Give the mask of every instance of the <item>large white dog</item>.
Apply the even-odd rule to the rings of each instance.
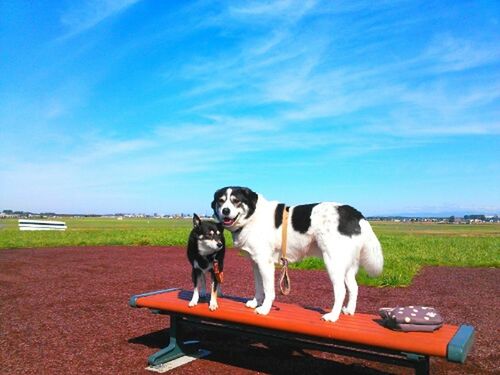
[[[329,202],[293,206],[289,207],[276,201],[268,201],[262,196],[245,187],[225,187],[215,192],[212,207],[216,216],[227,230],[232,232],[234,245],[248,253],[252,261],[255,285],[255,297],[246,303],[246,307],[255,308],[258,314],[266,315],[270,312],[275,296],[274,276],[275,264],[279,262],[282,237],[282,226],[283,210],[287,210],[289,215],[286,258],[292,262],[300,260],[306,256],[322,256],[333,286],[334,302],[332,311],[322,316],[324,320],[333,322],[337,321],[341,312],[351,315],[355,313],[358,290],[358,286],[355,277],[360,265],[364,267],[370,276],[378,276],[383,270],[383,256],[381,246],[370,225],[359,211],[350,206]],[[348,293],[348,303],[342,308],[346,293],[346,286]]]

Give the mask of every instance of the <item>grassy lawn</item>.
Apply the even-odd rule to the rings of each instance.
[[[359,283],[365,285],[390,286],[402,286],[409,285],[412,279],[422,266],[429,265],[482,267],[500,267],[500,224],[485,224],[467,225],[424,223],[399,223],[373,222],[372,225],[382,244],[385,258],[384,272],[379,278],[371,279],[361,270],[358,275]],[[190,219],[126,219],[120,220],[108,218],[85,218],[81,219],[65,219],[69,229],[64,232],[42,231],[24,232],[18,231],[17,220],[7,219],[0,220],[0,248],[29,248],[42,247],[120,245],[185,246],[192,223]],[[323,262],[316,258],[309,258],[293,266],[302,269],[323,269]],[[233,245],[227,232],[228,247]]]
[[[53,231],[18,231],[17,220],[0,220],[0,234],[0,248],[23,248],[46,247],[79,246],[136,245],[171,246],[180,245],[185,245],[193,222],[189,219],[135,219],[135,218],[119,220],[115,218],[66,218],[61,220],[67,223],[68,228],[65,232]]]
[[[373,222],[372,225],[382,245],[384,254],[384,273],[379,277],[374,279],[368,277],[362,268],[358,274],[358,282],[363,285],[390,286],[407,286],[422,266],[429,265],[439,266],[500,267],[500,224],[484,224],[466,225],[427,223],[409,223]],[[304,269],[323,269],[323,262],[316,258],[310,258],[294,265],[294,267]]]

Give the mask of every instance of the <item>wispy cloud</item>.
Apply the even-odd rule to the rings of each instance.
[[[500,47],[497,40],[492,41],[474,40],[467,38],[460,38],[449,35],[440,35],[433,38],[421,57],[423,61],[427,60],[436,73],[456,72],[497,63],[500,59]]]
[[[228,53],[211,59],[209,64],[185,65],[184,72],[186,79],[196,81],[196,85],[184,94],[204,100],[190,108],[201,115],[212,114],[229,103],[246,106],[250,103],[255,106],[274,105],[275,111],[267,118],[274,123],[278,123],[281,129],[293,133],[297,123],[307,124],[316,120],[330,121],[332,128],[349,123],[349,131],[359,135],[365,131],[372,137],[377,131],[402,137],[428,137],[430,142],[434,136],[454,136],[497,133],[497,123],[488,119],[481,120],[480,109],[493,104],[499,99],[498,76],[493,81],[476,83],[463,78],[447,77],[442,74],[486,67],[500,62],[499,48],[493,43],[481,41],[471,36],[465,38],[440,33],[405,55],[396,50],[390,55],[380,55],[378,51],[399,40],[399,35],[393,32],[402,24],[397,17],[388,22],[379,22],[389,13],[393,13],[398,9],[387,2],[372,7],[365,3],[330,5],[307,2],[298,6],[293,2],[259,2],[231,5],[212,18],[233,28],[258,27],[258,32],[247,38]],[[386,33],[384,38],[369,39],[350,53],[367,54],[380,61],[344,61],[345,50],[339,40],[352,38],[352,29],[335,21],[334,15],[361,12],[369,8],[371,13],[356,26],[370,34]],[[319,17],[326,14],[330,17],[309,24],[312,29],[308,32],[301,29],[301,22],[309,16]],[[421,16],[406,22],[402,30],[424,24],[429,20]],[[378,116],[365,121],[360,114],[369,110],[376,112]],[[348,115],[358,114],[358,123],[347,120]],[[271,18],[275,22],[263,24],[262,20]],[[290,7],[294,7],[294,14],[288,18]],[[467,114],[476,111],[476,119]]]
[[[117,204],[141,195],[161,199],[162,194],[149,194],[149,187],[161,187],[176,193],[180,184],[217,183],[236,178],[251,182],[275,172],[291,182],[299,171],[318,180],[317,186],[339,183],[334,177],[359,171],[360,184],[377,179],[360,166],[379,160],[374,170],[403,155],[464,142],[468,138],[490,141],[499,134],[500,75],[497,68],[500,63],[499,43],[494,22],[479,16],[474,32],[466,33],[442,19],[453,19],[467,7],[457,3],[452,10],[436,3],[429,12],[420,12],[421,3],[409,1],[283,1],[161,2],[141,9],[140,18],[132,9],[140,0],[87,0],[71,4],[61,13],[59,3],[53,4],[52,20],[62,26],[63,35],[54,43],[55,27],[45,34],[49,44],[39,44],[41,59],[22,65],[22,79],[11,79],[11,90],[0,91],[1,158],[0,179],[20,187],[28,196],[32,185],[65,197],[71,207],[71,192],[79,192],[82,201],[96,199]],[[121,17],[135,20],[126,26],[128,33],[123,38]],[[399,165],[394,180],[410,168]],[[117,32],[92,33],[101,26]],[[11,191],[2,185],[0,195],[15,194]],[[355,165],[338,172],[339,167],[353,161]],[[325,167],[337,169],[335,173],[324,173]]]
[[[237,19],[242,22],[266,22],[270,19],[278,19],[290,23],[296,22],[309,13],[317,5],[317,1],[313,0],[298,1],[288,0],[283,1],[266,1],[246,2],[235,5],[233,4],[229,6],[227,14],[231,17]]]
[[[67,39],[81,33],[93,28],[94,27],[105,20],[122,12],[141,0],[83,0],[80,4],[71,2],[71,8],[64,12],[61,16],[60,21],[66,27],[67,32],[63,37],[63,39]]]

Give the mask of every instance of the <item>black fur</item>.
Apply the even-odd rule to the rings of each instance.
[[[291,219],[293,229],[301,233],[306,233],[311,225],[311,214],[312,210],[318,203],[309,204],[294,206],[292,214],[292,221]]]
[[[286,204],[281,203],[277,205],[275,211],[275,218],[274,216],[275,227],[276,229],[279,228],[282,223],[283,216],[283,212],[285,205]]]
[[[255,211],[258,199],[258,195],[250,189],[248,188],[236,186],[229,186],[217,190],[214,194],[214,198],[211,204],[211,206],[216,214],[216,207],[218,200],[221,196],[225,195],[227,189],[232,188],[232,195],[242,202],[246,204],[249,208],[246,218],[250,217]]]
[[[218,261],[219,269],[222,273],[224,267],[225,245],[225,240],[223,232],[224,228],[221,224],[210,221],[202,221],[195,215],[193,220],[194,224],[193,228],[189,236],[187,250],[187,256],[192,268],[192,279],[195,287],[196,287],[197,279],[211,264],[212,266],[210,272],[216,288],[218,284],[213,268],[214,259]],[[199,236],[203,236],[205,238],[209,238],[210,236],[221,243],[221,249],[209,255],[202,255],[199,251]],[[194,262],[196,261],[200,268],[195,267]],[[209,233],[213,231],[213,236]],[[220,235],[217,235],[217,231],[219,231]]]
[[[275,211],[275,215],[274,219],[275,223],[275,227],[276,229],[278,228],[282,225],[283,215],[283,211],[285,207],[285,204],[281,203],[279,204],[278,204]],[[289,211],[290,207],[288,206],[286,206],[286,211]]]
[[[344,205],[337,207],[339,217],[338,231],[342,234],[350,237],[361,234],[361,228],[359,223],[361,219],[364,219],[364,217],[359,211],[352,207],[348,205]]]

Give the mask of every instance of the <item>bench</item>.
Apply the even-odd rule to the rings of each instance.
[[[303,307],[293,304],[275,302],[270,314],[266,316],[258,315],[251,309],[246,308],[242,298],[225,296],[218,299],[219,308],[215,311],[209,311],[207,303],[201,303],[194,307],[187,307],[193,292],[174,288],[135,295],[130,298],[129,305],[136,308],[146,308],[157,314],[170,315],[170,342],[167,347],[150,356],[148,360],[149,364],[154,366],[173,360],[186,354],[189,350],[179,339],[183,326],[193,326],[210,330],[223,330],[253,337],[263,342],[270,341],[307,349],[313,349],[385,363],[414,368],[417,374],[428,374],[430,369],[430,357],[440,357],[452,362],[464,363],[474,340],[475,331],[473,327],[468,325],[445,325],[438,330],[431,333],[425,332],[400,332],[391,330],[382,326],[380,316],[357,313],[353,316],[342,315],[336,323],[321,321],[322,312],[317,309]]]
[[[18,220],[19,229],[22,231],[50,230],[66,231],[67,227],[65,223],[66,222],[58,221],[40,220],[22,219]]]

